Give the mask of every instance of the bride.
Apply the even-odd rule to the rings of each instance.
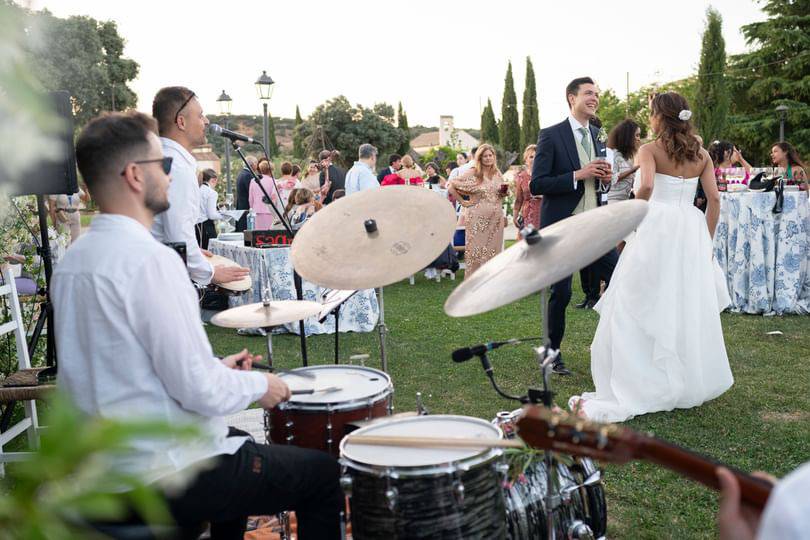
[[[569,406],[593,420],[605,422],[623,421],[641,414],[697,406],[724,393],[733,383],[724,343],[720,313],[729,303],[725,282],[712,255],[712,239],[719,215],[719,197],[711,159],[693,132],[690,110],[685,99],[676,92],[658,94],[651,102],[650,124],[658,139],[641,147],[637,157],[641,184],[635,196],[650,201],[648,213],[620,257],[609,288],[596,306],[600,319],[591,348],[591,369],[596,391],[570,398]],[[698,180],[709,202],[705,217],[693,204]]]

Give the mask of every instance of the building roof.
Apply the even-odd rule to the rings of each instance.
[[[410,146],[414,148],[430,147],[439,146],[439,130],[431,132],[424,133],[411,140]]]

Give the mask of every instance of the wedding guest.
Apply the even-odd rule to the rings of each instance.
[[[306,168],[306,176],[301,181],[301,187],[309,189],[314,193],[316,200],[320,202],[324,201],[331,187],[331,183],[329,181],[321,187],[320,180],[321,172],[319,162],[311,159]]]
[[[285,214],[292,228],[296,229],[301,227],[307,219],[320,209],[320,205],[315,199],[314,193],[310,190],[305,188],[295,188],[292,192],[288,203],[285,208]]]
[[[212,169],[208,168],[200,172],[200,211],[195,230],[197,237],[198,245],[204,249],[208,249],[209,240],[217,236],[215,221],[224,219],[217,208],[218,193],[216,191],[216,187],[218,183],[218,178],[216,172]]]
[[[786,142],[778,142],[773,145],[771,149],[771,159],[773,164],[777,167],[785,169],[785,176],[788,184],[807,183],[807,178],[806,173],[804,169],[805,165],[792,145]]]
[[[723,170],[740,165],[744,168],[745,172],[744,182],[747,182],[750,176],[751,166],[743,157],[740,151],[730,142],[721,140],[712,142],[708,149],[709,154],[714,164],[716,177],[720,176]]]
[[[459,167],[466,164],[468,161],[468,154],[464,152],[459,152],[456,156],[456,165]]]
[[[249,202],[249,191],[250,185],[253,179],[253,171],[258,172],[258,162],[255,156],[250,155],[245,158],[249,167],[243,167],[237,176],[236,181],[236,209],[246,211],[236,223],[236,231],[239,232],[246,230],[246,219],[247,211],[250,207]]]
[[[286,207],[291,191],[297,187],[299,187],[298,182],[292,175],[293,169],[292,163],[286,161],[281,164],[281,170],[282,176],[276,180],[276,185],[278,189],[281,199],[283,205]]]
[[[473,147],[470,154],[467,154],[461,151],[456,157],[456,162],[458,166],[448,177],[448,181],[464,174],[475,166],[475,157],[477,154],[478,147]]]
[[[255,229],[260,230],[266,230],[271,228],[277,217],[274,211],[264,199],[265,195],[256,183],[252,182],[249,189],[249,201],[250,207],[256,215]],[[264,159],[259,162],[258,167],[261,174],[261,184],[278,210],[282,210],[283,206],[280,203],[274,187],[273,166],[270,161]]]
[[[490,144],[484,144],[477,148],[473,168],[461,176],[448,181],[448,189],[465,209],[466,234],[465,251],[466,270],[465,279],[473,275],[477,269],[500,252],[503,248],[504,220],[502,201],[507,192],[502,183],[502,176],[497,167],[495,150]]]
[[[529,186],[531,178],[531,172],[536,152],[536,144],[530,144],[525,149],[523,154],[524,168],[520,170],[515,179],[515,196],[513,222],[518,231],[519,238],[523,238],[519,231],[529,225],[533,226],[535,229],[539,229],[540,223],[540,211],[542,196],[532,196]]]
[[[78,192],[68,195],[64,194],[56,195],[50,195],[48,199],[48,210],[52,220],[55,229],[60,230],[64,228],[69,229],[71,240],[71,244],[76,241],[81,233],[81,224],[80,211],[83,206],[82,202],[89,202],[89,196],[80,187]]]
[[[401,158],[401,167],[396,174],[405,181],[404,183],[409,185],[418,184],[422,184],[423,180],[422,177],[422,173],[418,168],[413,159],[410,155],[406,155]]]
[[[449,162],[446,166],[445,168],[446,178],[450,179],[449,178],[451,175],[453,170],[454,170],[459,166],[454,162]]]
[[[439,166],[435,162],[431,162],[427,164],[425,169],[427,176],[426,182],[431,185],[437,185],[441,188],[444,189],[446,185],[446,179],[439,175]]]
[[[300,182],[301,167],[297,164],[293,164],[292,166],[292,170],[291,175],[297,182]]]
[[[633,176],[639,167],[634,164],[634,158],[641,144],[641,130],[639,125],[631,119],[626,119],[615,126],[608,135],[607,147],[613,150],[614,160],[612,166],[611,186],[607,196],[608,204],[628,200],[633,186]]]
[[[345,195],[349,196],[364,190],[379,188],[380,184],[374,174],[378,151],[372,144],[364,143],[359,146],[358,153],[358,159],[346,174],[345,179]]]
[[[390,154],[388,161],[388,167],[381,170],[377,176],[377,180],[381,185],[386,176],[392,174],[396,174],[402,167],[402,157],[398,154]]]
[[[345,188],[346,172],[342,169],[334,165],[333,161],[339,157],[338,151],[322,150],[319,155],[320,171],[320,183],[321,187],[326,189],[326,194],[323,200],[323,204],[329,204],[334,198],[335,192],[339,190],[345,193]]]

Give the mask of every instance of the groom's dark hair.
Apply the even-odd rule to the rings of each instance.
[[[592,78],[588,77],[579,77],[581,78],[576,78],[569,83],[566,88],[565,99],[570,108],[570,104],[567,99],[568,95],[578,95],[579,87],[584,84],[595,84]]]

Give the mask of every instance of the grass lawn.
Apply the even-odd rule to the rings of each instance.
[[[810,457],[810,317],[766,317],[723,314],[723,326],[735,384],[725,395],[699,408],[642,416],[627,423],[630,427],[659,436],[745,470],[764,470],[781,477]],[[395,388],[395,406],[398,412],[415,409],[415,393],[420,390],[431,413],[461,414],[491,419],[498,410],[514,409],[518,405],[495,396],[477,361],[454,365],[449,356],[454,348],[487,341],[540,334],[539,299],[535,296],[484,315],[461,319],[449,318],[442,310],[443,303],[460,278],[455,281],[443,280],[440,284],[418,277],[414,287],[405,281],[385,289],[386,321],[390,329],[387,344],[389,365]],[[716,538],[715,514],[718,500],[712,491],[647,463],[634,463],[624,466],[606,466],[605,480],[609,512],[609,538]],[[569,395],[593,388],[589,373],[589,346],[597,324],[597,313],[570,308],[564,347],[566,362],[574,372],[572,377],[554,379],[559,404],[564,405]],[[490,354],[499,382],[515,394],[541,382],[529,345],[502,348]],[[246,347],[255,353],[264,353],[264,338],[237,336],[234,331],[207,326],[216,354],[227,354]],[[370,353],[372,367],[380,367],[377,333],[341,335],[342,360],[353,354]],[[273,338],[277,366],[290,368],[301,366],[298,336],[286,335]],[[308,338],[310,364],[331,363],[333,336],[325,335]],[[582,297],[578,283],[574,283],[574,303]],[[766,332],[780,329],[782,336],[766,336]]]

